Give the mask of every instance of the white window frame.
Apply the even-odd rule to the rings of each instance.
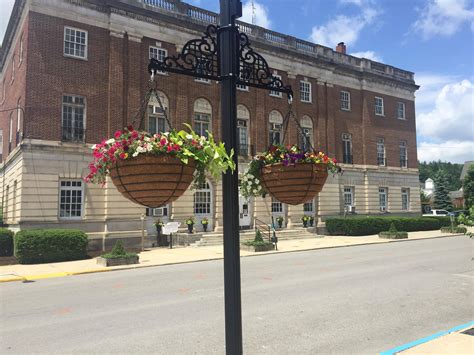
[[[353,150],[352,143],[352,135],[348,133],[344,133],[342,134],[343,152],[343,157],[342,162],[345,164],[353,164],[353,159],[352,148]],[[350,162],[347,162],[343,159],[348,156],[349,158],[350,156]],[[349,147],[349,157],[346,153],[346,147]]]
[[[384,111],[384,102],[383,97],[381,97],[375,96],[374,102],[375,110],[375,115],[380,116],[385,116]],[[379,99],[379,103],[378,105],[378,101]]]
[[[19,60],[18,67],[20,67],[23,61],[24,48],[23,47],[23,32],[20,37],[20,41],[19,56]]]
[[[237,131],[239,144],[239,149],[238,151],[239,155],[247,156],[249,153],[249,135],[248,120],[239,118],[237,120]],[[245,144],[246,148],[246,149],[240,146],[241,144]]]
[[[167,203],[167,205],[157,208],[150,208],[150,215],[154,217],[168,217],[169,215],[169,206]]]
[[[168,131],[167,123],[165,118],[164,113],[153,113],[155,112],[155,108],[161,109],[160,105],[154,104],[149,104],[147,108],[147,129],[151,134],[160,133]],[[152,132],[150,126],[151,128],[150,122],[152,119],[156,121],[156,130]],[[159,130],[158,125],[160,124],[158,124],[161,119],[163,123],[163,130],[161,131]],[[166,107],[164,107],[164,108],[166,112]]]
[[[378,138],[376,144],[377,164],[379,166],[386,166],[386,156],[385,143],[384,138]]]
[[[58,212],[58,218],[62,220],[79,220],[83,218],[84,214],[85,197],[84,190],[85,185],[83,181],[79,179],[59,179],[59,189]],[[61,199],[62,195],[62,191],[80,191],[81,202],[80,203],[80,216],[73,216],[61,215],[61,207],[62,203]],[[75,182],[80,184],[80,186],[66,186],[62,186],[62,182]],[[71,210],[72,201],[69,203],[69,207]],[[69,197],[72,199],[72,196]]]
[[[309,202],[307,202],[303,204],[303,212],[306,213],[313,213],[314,211],[314,201],[312,200]],[[308,208],[309,207],[311,208]]]
[[[68,94],[63,94],[61,97],[61,141],[68,142],[85,142],[86,125],[87,111],[87,102],[86,97],[80,95]],[[70,106],[74,109],[76,108],[83,107],[83,121],[82,127],[83,131],[81,140],[75,139],[66,139],[68,140],[63,139],[63,131],[64,109],[65,105]],[[64,103],[64,97],[68,97],[68,96],[73,98],[74,103]],[[75,115],[73,110],[73,119],[71,122],[72,133],[74,133],[74,125]],[[75,101],[80,98],[84,99],[83,100],[83,104],[76,104]]]
[[[282,135],[283,131],[282,128],[282,124],[272,123],[270,121],[269,134],[269,145],[276,144],[282,144]],[[274,143],[274,137],[276,133],[279,133],[279,138],[278,142]],[[273,129],[278,126],[279,126],[279,129]]]
[[[249,86],[247,85],[240,84],[236,84],[237,91],[238,90],[243,91],[247,91],[248,93],[249,89]],[[243,75],[242,70],[239,74],[240,81],[241,79],[242,81],[242,73]]]
[[[284,214],[284,208],[283,203],[273,198],[272,197],[271,204],[271,213],[274,214],[280,215]]]
[[[401,209],[404,211],[409,211],[410,209],[410,189],[408,188],[401,188],[401,195],[402,205]]]
[[[405,141],[400,141],[399,146],[400,163],[400,167],[403,168],[407,168],[408,164],[407,147],[407,142]],[[404,154],[402,154],[402,151],[404,151]],[[402,159],[403,158],[405,159]]]
[[[388,188],[384,187],[379,187],[379,208],[380,212],[384,212],[388,211]]]
[[[207,181],[198,187],[195,191],[193,195],[193,207],[194,215],[199,216],[208,216],[212,215],[212,191],[211,184]]]
[[[195,76],[194,81],[197,82],[205,84],[210,84],[211,82],[211,80],[206,78],[196,77]],[[200,60],[205,58],[198,57],[195,59],[199,62],[202,61]],[[198,64],[196,64],[196,72],[198,72],[199,71],[198,66]]]
[[[211,114],[207,113],[199,112],[194,112],[194,130],[198,135],[207,137],[209,135],[203,127],[204,123],[208,125],[208,127],[207,131],[210,132],[212,131],[212,121]],[[202,116],[207,116],[209,121],[205,122],[207,121],[201,119]],[[199,129],[197,129],[196,125],[199,125]]]
[[[343,197],[344,207],[349,206],[354,206],[354,187],[352,186],[344,186],[343,189]]]
[[[282,92],[278,91],[270,90],[269,92],[269,96],[273,97],[282,98]],[[276,78],[281,80],[282,78],[282,76],[274,73],[274,74],[271,75]]]
[[[397,118],[401,120],[406,120],[406,107],[405,103],[401,102],[397,102]]]
[[[161,62],[168,56],[168,53],[166,49],[160,47],[154,46],[149,46],[149,59],[153,58]],[[157,70],[156,73],[162,75],[167,75],[169,74],[165,71]]]
[[[13,84],[15,77],[15,53],[12,57],[12,61],[11,63],[12,65],[11,80],[10,84]]]
[[[64,26],[63,45],[63,55],[67,57],[85,60],[89,59],[88,58],[88,31],[81,29],[68,26]],[[85,40],[85,44],[78,43],[70,41],[68,41],[68,43],[72,43],[75,45],[84,45],[84,56],[78,55],[76,53],[76,47],[74,47],[74,52],[73,54],[69,53],[66,53],[66,34],[67,30],[74,31],[82,32],[86,35],[84,36]]]
[[[303,80],[301,81],[300,82],[300,98],[301,102],[310,103],[312,102],[312,91],[311,84],[309,81]]]
[[[2,82],[2,99],[0,103],[3,105],[4,101],[5,103],[6,95],[6,91],[5,78]]]
[[[345,90],[341,90],[340,93],[340,109],[344,111],[351,111],[351,103],[350,92]]]

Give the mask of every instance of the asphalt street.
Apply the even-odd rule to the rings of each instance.
[[[242,258],[242,297],[244,353],[249,354],[374,354],[391,348],[467,322],[474,319],[473,295],[474,291],[473,250],[474,240],[464,237],[445,238],[299,252]],[[15,282],[0,284],[0,354],[65,353],[208,354],[224,354],[224,317],[223,264],[221,260],[39,280],[27,283]]]

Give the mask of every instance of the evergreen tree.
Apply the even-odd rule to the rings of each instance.
[[[474,164],[471,164],[463,181],[463,188],[464,196],[465,202],[464,200],[465,207],[469,209],[470,208],[474,206]]]
[[[447,176],[443,170],[439,170],[435,176],[434,179],[435,188],[433,204],[435,209],[445,209],[451,212],[453,208],[449,194]]]

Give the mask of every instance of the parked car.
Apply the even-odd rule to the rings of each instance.
[[[423,216],[454,216],[454,214],[453,213],[446,210],[438,210],[434,209],[422,215]]]

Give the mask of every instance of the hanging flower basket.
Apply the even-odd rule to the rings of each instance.
[[[268,193],[280,202],[292,205],[298,205],[309,201],[315,197],[322,189],[328,176],[328,172],[337,173],[341,171],[335,159],[331,159],[321,152],[301,152],[298,147],[292,146],[284,147],[280,145],[272,145],[269,150],[260,155],[255,156],[241,180],[241,193],[244,197],[248,198],[252,196],[264,196]]]
[[[187,165],[183,164],[177,157],[169,155],[141,155],[132,159],[122,160],[118,160],[115,165],[110,171],[110,176],[115,186],[122,195],[132,201],[141,205],[155,208],[165,205],[178,199],[188,188],[193,181],[196,165],[194,160],[189,160]]]
[[[117,131],[113,138],[93,146],[94,161],[89,164],[90,173],[84,178],[86,182],[106,184],[106,176],[110,175],[112,181],[122,195],[133,202],[149,207],[155,208],[163,206],[179,198],[192,183],[197,184],[204,182],[207,172],[218,180],[227,169],[235,170],[235,165],[232,159],[233,153],[227,154],[223,143],[216,143],[210,133],[207,137],[199,136],[192,130],[190,126],[186,125],[189,131],[173,131],[151,135],[145,132],[140,132],[128,127],[121,131]]]

